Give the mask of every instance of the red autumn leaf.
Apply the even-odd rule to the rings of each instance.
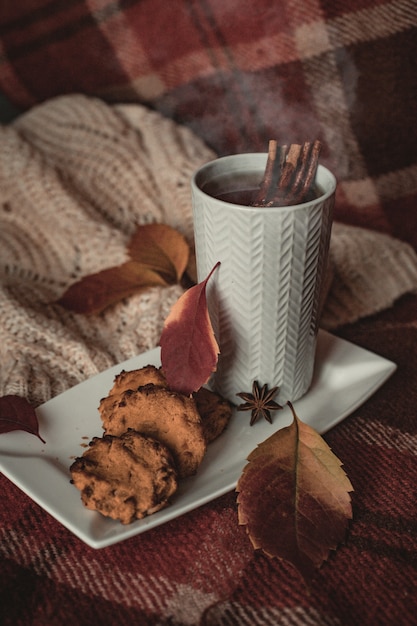
[[[270,556],[289,561],[308,579],[327,558],[331,550],[335,550],[345,537],[349,521],[352,517],[351,499],[349,494],[353,489],[340,461],[317,432],[299,419],[289,403],[294,419],[291,425],[278,431],[257,447],[248,457],[248,462],[237,484],[239,524],[245,525],[254,549],[260,549]]]
[[[129,242],[128,249],[129,254],[132,259],[139,262],[143,265],[161,274],[168,283],[174,283],[180,280],[187,266],[189,255],[189,247],[184,237],[180,232],[166,224],[160,224],[154,223],[145,225],[139,226]]]
[[[39,433],[39,426],[37,416],[35,410],[25,398],[15,395],[8,395],[0,397],[0,434],[16,430],[22,430],[34,435],[40,439],[44,444],[45,442]]]
[[[167,283],[159,273],[135,261],[128,261],[123,264],[103,270],[97,273],[89,275],[70,286],[57,302],[64,307],[77,313],[90,314],[100,312],[110,305],[114,304],[126,297],[152,286],[161,285],[167,285]]]
[[[169,387],[173,390],[188,395],[197,390],[208,381],[212,372],[216,369],[219,350],[212,328],[207,306],[206,291],[206,285],[214,271],[221,263],[217,263],[205,280],[187,290],[179,299],[172,308],[165,322],[160,340],[161,350],[161,362]]]

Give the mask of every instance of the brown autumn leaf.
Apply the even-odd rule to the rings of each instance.
[[[219,352],[219,348],[214,335],[207,307],[206,288],[207,283],[214,271],[221,263],[217,263],[205,280],[187,290],[174,305],[165,321],[160,340],[161,352],[161,362],[168,385],[173,390],[188,395],[197,390],[208,381],[212,372],[216,369]]]
[[[183,235],[178,231],[168,225],[155,223],[151,224],[143,225],[137,228],[130,241],[128,247],[128,251],[131,259],[137,261],[150,269],[157,272],[163,276],[168,283],[174,283],[180,280],[187,266],[189,258],[189,246]]]
[[[39,424],[35,410],[25,398],[15,395],[5,395],[0,398],[0,434],[6,433],[16,430],[22,430],[34,435],[40,439],[44,443],[46,443],[39,433]]]
[[[105,269],[99,272],[84,277],[69,287],[57,302],[64,307],[77,313],[89,314],[98,313],[113,304],[150,286],[167,285],[165,279],[157,272],[135,261],[128,261],[120,265]]]
[[[190,251],[184,236],[173,228],[165,224],[150,224],[138,226],[126,247],[131,259],[120,265],[108,268],[96,273],[85,276],[69,287],[57,302],[66,308],[77,313],[90,314],[97,314],[109,306],[118,302],[124,298],[154,286],[166,286],[180,281],[188,264]]]
[[[331,550],[335,550],[340,543],[344,541],[349,521],[352,517],[351,499],[349,494],[353,488],[343,469],[340,461],[317,432],[298,418],[292,406],[288,403],[293,413],[293,421],[291,425],[278,431],[257,447],[248,457],[249,462],[245,467],[237,485],[238,518],[240,524],[244,525],[255,549],[260,549],[268,555],[291,562],[305,578],[310,578],[328,557]]]

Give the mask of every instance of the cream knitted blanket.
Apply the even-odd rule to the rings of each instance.
[[[126,261],[125,245],[138,223],[164,222],[180,230],[191,244],[193,238],[189,180],[194,169],[215,156],[191,131],[139,105],[107,105],[95,99],[75,95],[57,98],[35,108],[8,126],[1,127],[0,174],[0,395],[11,393],[22,395],[38,404],[114,364],[156,346],[169,309],[182,293],[181,286],[156,287],[127,299],[96,316],[85,316],[72,313],[54,303],[68,286],[83,276]],[[409,245],[384,235],[335,223],[332,234],[329,288],[322,319],[323,327],[331,329],[388,307],[402,294],[417,289],[417,255]]]

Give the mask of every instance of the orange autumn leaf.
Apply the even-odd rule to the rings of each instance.
[[[190,251],[187,243],[183,235],[168,225],[162,224],[150,224],[138,226],[127,247],[130,260],[118,266],[110,267],[93,274],[87,275],[69,287],[57,302],[64,307],[77,313],[92,314],[99,313],[107,307],[127,297],[153,286],[164,286],[179,282],[188,264]]]
[[[131,238],[128,247],[128,251],[131,258],[145,266],[161,274],[168,283],[174,283],[180,280],[187,266],[189,258],[189,247],[184,237],[180,232],[165,224],[159,224],[156,223],[139,226]]]
[[[352,517],[351,499],[349,494],[353,488],[343,469],[340,461],[317,432],[298,418],[292,406],[289,402],[293,415],[293,421],[291,425],[278,431],[257,447],[248,457],[249,462],[245,467],[237,485],[238,518],[240,524],[244,525],[255,549],[260,549],[270,556],[285,560],[293,564],[305,578],[309,578],[345,538],[349,521]]]
[[[220,263],[217,263],[205,280],[187,290],[179,299],[172,308],[165,322],[160,340],[161,352],[161,363],[168,385],[173,390],[188,395],[197,390],[208,381],[217,364],[219,349],[211,324],[207,306],[206,291],[207,282]]]
[[[103,270],[87,276],[70,286],[57,302],[64,307],[77,313],[91,314],[100,312],[109,306],[148,287],[168,284],[161,275],[135,261],[128,261],[123,264]]]

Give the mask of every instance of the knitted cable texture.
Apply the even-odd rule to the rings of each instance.
[[[183,292],[180,286],[154,287],[139,295],[134,295],[94,316],[77,315],[55,303],[66,288],[83,276],[126,261],[126,243],[137,225],[154,222],[167,223],[182,232],[191,244],[193,237],[192,214],[189,182],[193,171],[216,156],[191,131],[140,105],[108,105],[99,100],[80,95],[58,97],[36,107],[8,126],[0,127],[0,278],[0,394],[12,393],[21,395],[38,404],[112,365],[156,346],[166,317],[172,305]],[[335,223],[332,236],[329,290],[323,314],[323,327],[333,328],[390,306],[401,294],[417,289],[417,258],[412,247],[387,236]]]

